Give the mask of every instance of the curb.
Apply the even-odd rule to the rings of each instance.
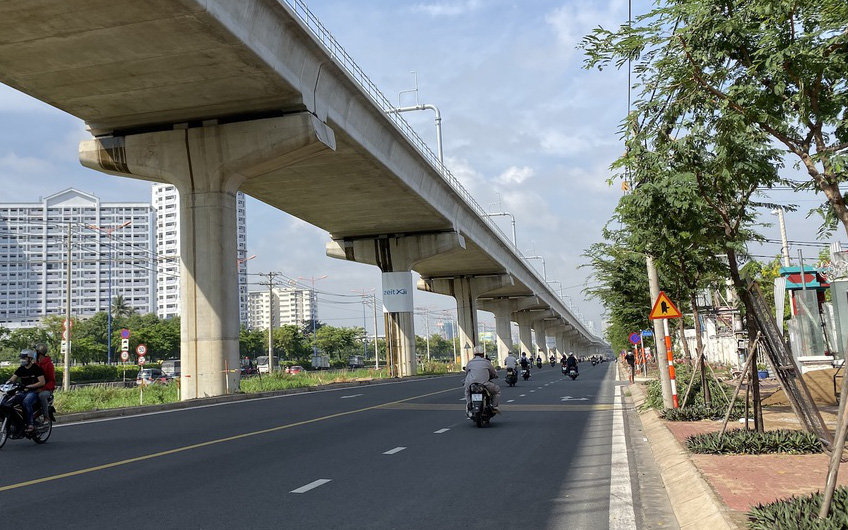
[[[690,458],[689,453],[666,427],[655,410],[639,411],[646,398],[643,388],[638,383],[624,387],[629,390],[659,470],[674,513],[681,530],[710,528],[712,530],[739,530],[737,524],[731,519],[728,508],[716,493]]]

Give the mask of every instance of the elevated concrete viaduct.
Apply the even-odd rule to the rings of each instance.
[[[465,340],[476,344],[476,297],[538,297],[539,307],[570,323],[582,341],[603,345],[569,310],[406,123],[335,40],[299,0],[44,0],[0,4],[0,81],[84,120],[93,138],[80,144],[79,157],[85,166],[119,176],[175,184],[181,196],[182,332],[182,399],[221,394],[238,386],[238,374],[227,374],[223,368],[234,365],[238,355],[238,317],[236,293],[235,195],[238,190],[329,232],[328,255],[371,264],[383,270],[388,329],[400,376],[416,373],[411,312],[412,269],[420,274],[427,289],[456,296]],[[523,349],[529,348],[527,317],[516,311]]]

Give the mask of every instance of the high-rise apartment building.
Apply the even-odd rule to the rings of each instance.
[[[66,311],[66,299],[71,298],[71,315],[84,318],[109,309],[111,299],[121,296],[126,304],[139,313],[151,313],[154,309],[152,296],[155,283],[155,255],[153,247],[153,213],[149,203],[104,203],[96,196],[73,189],[68,189],[32,203],[0,203],[0,324],[10,328],[33,327],[49,314],[63,316]],[[68,279],[68,248],[69,228],[71,252],[70,283]]]
[[[267,329],[271,320],[275,328],[285,325],[293,325],[302,326],[317,317],[317,307],[315,293],[308,289],[286,288],[275,288],[271,291],[249,291],[249,321],[248,328],[253,329]]]
[[[152,190],[152,203],[156,217],[156,248],[158,259],[156,278],[156,313],[161,318],[169,318],[180,315],[180,234],[179,211],[179,195],[175,186],[164,184],[154,184]],[[231,259],[238,264],[239,270],[238,282],[239,288],[239,309],[240,323],[248,324],[248,309],[246,237],[246,203],[244,194],[240,192],[237,195],[237,255]]]

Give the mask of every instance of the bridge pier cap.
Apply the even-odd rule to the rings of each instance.
[[[180,197],[181,322],[182,400],[221,395],[238,390],[239,325],[237,263],[236,196],[241,184],[332,148],[324,126],[308,114],[302,113],[283,117],[102,138],[81,142],[79,151],[80,161],[84,166],[114,175],[172,184],[178,188]]]

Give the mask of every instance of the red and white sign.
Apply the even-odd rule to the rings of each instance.
[[[138,357],[138,364],[140,365],[144,365],[146,361],[145,355],[144,357],[143,355]]]
[[[140,356],[144,356],[146,354],[147,350],[146,345],[144,344],[139,344],[136,349],[136,353]]]
[[[122,351],[120,356],[122,361],[128,361],[129,357],[129,353],[126,351]]]

